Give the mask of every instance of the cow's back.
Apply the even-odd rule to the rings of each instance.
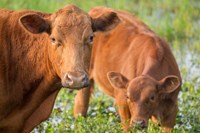
[[[6,9],[2,8],[2,10],[0,7],[0,31],[2,31],[2,28],[4,24],[5,23],[7,18],[8,18],[9,14],[13,11]]]
[[[155,57],[160,63],[160,70],[157,71],[161,74],[155,74],[155,79],[159,80],[167,75],[176,75],[180,78],[178,67],[170,49],[166,42],[161,39],[144,24],[134,16],[126,12],[120,11],[115,11],[120,18],[121,22],[115,29],[110,32],[104,33],[97,33],[94,41],[92,57],[91,64],[92,76],[95,81],[99,84],[101,89],[109,95],[114,96],[113,92],[115,92],[113,88],[110,84],[107,78],[107,72],[112,71],[116,71],[121,73],[130,79],[142,74],[145,68],[147,62],[147,58],[156,54]]]

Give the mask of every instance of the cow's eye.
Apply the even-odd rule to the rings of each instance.
[[[89,44],[93,43],[94,35],[90,35],[88,39],[88,43],[91,43]]]
[[[50,37],[50,40],[53,46],[54,45],[61,46],[62,42],[61,44],[61,41],[57,40],[53,37]]]
[[[56,39],[54,37],[50,37],[50,40],[53,45],[56,45]]]
[[[150,99],[152,101],[156,100],[155,99],[155,96],[151,96]]]
[[[51,42],[54,43],[56,42],[56,39],[54,37],[50,37]]]

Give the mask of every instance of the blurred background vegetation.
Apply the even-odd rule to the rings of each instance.
[[[24,9],[40,10],[46,12],[53,12],[61,8],[67,4],[74,4],[87,11],[95,6],[105,6],[117,9],[129,11],[137,16],[142,20],[155,32],[163,38],[166,39],[171,47],[179,65],[183,80],[183,85],[179,97],[179,112],[177,116],[177,123],[173,131],[175,133],[196,133],[200,132],[200,58],[200,0],[92,0],[88,1],[78,0],[0,0],[0,8],[8,8],[13,10]],[[113,104],[113,99],[104,94],[97,89],[96,89],[91,101],[90,106],[87,119],[80,117],[76,120],[74,119],[72,114],[73,110],[74,98],[76,91],[72,92],[66,89],[62,89],[58,97],[52,114],[48,121],[44,122],[33,131],[34,133],[41,132],[45,132],[49,133],[58,132],[97,133],[113,133],[123,132],[120,124],[119,117]],[[148,130],[139,132],[145,132],[154,133],[161,132],[160,127],[154,125],[150,123]]]

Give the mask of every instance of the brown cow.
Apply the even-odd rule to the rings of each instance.
[[[89,65],[91,50],[91,46],[93,39],[93,31],[106,31],[112,29],[119,21],[119,19],[115,13],[109,12],[103,15],[96,17],[91,17],[80,9],[73,5],[69,5],[52,14],[38,12],[29,10],[13,11],[5,9],[0,9],[0,132],[29,132],[42,121],[48,118],[52,110],[56,96],[62,86],[74,89],[77,89],[85,87],[89,85],[88,74]]]
[[[174,57],[167,43],[159,37],[144,24],[134,16],[124,11],[114,11],[114,10],[102,7],[96,7],[91,10],[89,14],[92,16],[97,16],[111,11],[116,12],[122,22],[114,29],[108,33],[96,33],[93,47],[90,71],[91,81],[95,81],[106,94],[113,97],[118,106],[118,111],[125,130],[128,130],[130,126],[134,124],[143,127],[147,127],[149,118],[152,117],[160,122],[161,126],[167,131],[171,129],[175,124],[176,114],[178,110],[177,102],[177,98],[181,85],[181,79],[178,67]],[[74,112],[75,118],[79,114],[85,116],[87,111],[90,93],[89,89],[83,89],[76,95]]]

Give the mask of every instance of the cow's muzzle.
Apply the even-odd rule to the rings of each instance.
[[[74,89],[78,89],[82,88],[87,87],[90,85],[89,79],[87,74],[83,72],[75,71],[77,72],[69,72],[64,75],[64,79],[62,81],[62,85],[67,88]]]

